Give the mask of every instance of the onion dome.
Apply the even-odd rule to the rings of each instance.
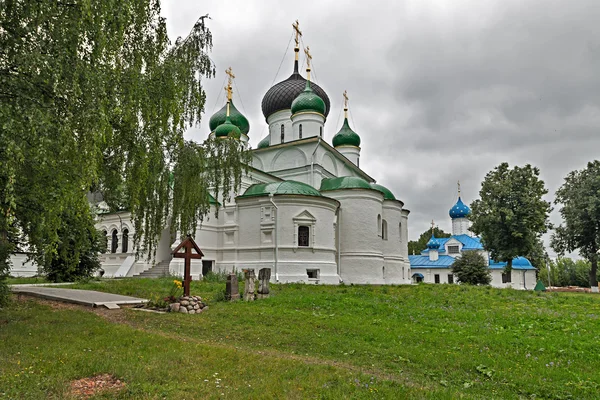
[[[292,115],[302,112],[315,112],[320,114],[325,115],[325,104],[323,100],[311,90],[311,82],[307,80],[304,91],[297,96],[292,103],[291,108]]]
[[[270,146],[270,136],[268,135],[260,141],[257,146],[258,149],[266,148]]]
[[[230,116],[227,116],[224,123],[217,126],[214,132],[216,138],[232,137],[238,139],[241,137],[241,132],[239,128],[231,122]]]
[[[345,118],[342,126],[339,132],[334,135],[332,143],[334,147],[342,146],[346,145],[347,146],[351,146],[360,147],[361,140],[358,134],[353,131],[349,126],[347,117]]]
[[[384,194],[384,200],[396,200],[396,199],[392,192],[387,188],[381,185],[375,183],[371,183],[370,186],[374,189]]]
[[[428,249],[432,250],[436,250],[440,248],[440,242],[436,239],[433,233],[430,239],[427,243],[426,245]]]
[[[231,122],[239,128],[242,134],[248,134],[250,127],[249,123],[246,117],[237,110],[232,101],[230,101],[230,118]],[[211,132],[215,131],[217,127],[225,122],[227,115],[227,103],[222,108],[212,115],[209,121],[209,127]]]
[[[470,208],[461,201],[460,195],[457,202],[449,211],[449,215],[452,219],[459,218],[466,218],[471,212]]]
[[[343,177],[324,179],[321,181],[320,192],[327,191],[350,189],[365,189],[374,190],[369,183],[365,180],[361,178],[357,177],[353,177],[347,176],[348,177]]]
[[[267,91],[262,100],[262,110],[265,120],[271,115],[278,111],[291,109],[293,101],[305,90],[306,83],[306,79],[301,76],[298,71],[298,61],[296,60],[294,64],[294,71],[292,75],[285,80],[276,84]],[[311,85],[312,90],[325,104],[323,116],[327,117],[330,109],[330,101],[324,90],[319,86],[313,82]]]
[[[299,195],[323,197],[316,189],[309,185],[304,183],[291,180],[286,181],[269,183],[255,184],[251,186],[239,197],[243,198],[248,197],[253,197],[273,195]]]

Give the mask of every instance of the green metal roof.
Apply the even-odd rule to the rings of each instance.
[[[322,180],[320,190],[321,192],[326,191],[338,190],[349,189],[373,189],[367,181],[361,178],[357,177],[340,177],[336,178],[331,178]]]
[[[239,128],[231,122],[230,117],[226,117],[226,119],[224,123],[216,127],[215,131],[215,136],[220,138],[225,137],[231,137],[239,139],[241,136],[241,132]]]
[[[242,133],[247,135],[249,131],[250,127],[249,123],[245,116],[240,113],[236,108],[231,99],[230,106],[230,116],[231,122],[239,128]],[[227,103],[222,108],[212,115],[209,121],[209,126],[211,132],[215,131],[218,126],[224,123],[226,119],[227,109]]]
[[[334,147],[345,145],[350,145],[358,147],[360,146],[361,140],[358,134],[353,131],[349,126],[348,119],[345,117],[343,125],[340,130],[333,138],[332,143]]]
[[[396,200],[396,199],[393,193],[387,188],[381,185],[375,183],[371,183],[370,186],[374,189],[379,191],[384,194],[384,200]]]
[[[265,148],[269,147],[270,143],[270,136],[268,135],[259,142],[257,147],[258,149]]]
[[[310,86],[310,81],[307,80],[305,90],[296,97],[292,103],[291,108],[292,115],[301,112],[316,112],[320,114],[325,115],[326,106],[324,100],[315,93],[313,91]]]
[[[295,181],[288,180],[288,181],[268,183],[259,184],[255,184],[249,187],[241,197],[267,196],[271,194],[276,195],[301,195],[322,197],[322,195],[313,187],[307,184]]]
[[[209,198],[209,204],[215,204],[220,205],[220,203],[210,194],[208,194]]]

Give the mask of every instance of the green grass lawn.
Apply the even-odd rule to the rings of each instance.
[[[9,277],[5,280],[7,284],[30,284],[51,283],[43,277]]]
[[[225,284],[193,282],[192,293],[208,298],[209,310],[201,315],[153,314],[124,309],[115,322],[88,311],[54,310],[35,302],[16,302],[0,315],[0,398],[63,398],[69,380],[108,372],[127,382],[127,388],[118,395],[124,398],[476,398],[538,398],[561,399],[599,398],[600,386],[600,295],[525,292],[454,285],[386,286],[346,286],[272,285],[272,297],[261,301],[228,303],[214,301]],[[129,279],[94,282],[74,287],[147,297],[168,293],[172,279],[152,280]]]

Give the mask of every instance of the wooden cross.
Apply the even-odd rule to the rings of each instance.
[[[295,40],[296,48],[299,48],[299,37],[302,36],[302,32],[299,29],[299,23],[297,19],[292,25],[295,32]]]
[[[235,76],[232,71],[232,68],[230,67],[225,71],[228,76],[228,84],[225,88],[227,92],[227,96],[228,100],[231,100],[232,98],[232,86],[233,80],[235,77]]]
[[[183,284],[184,290],[184,296],[190,296],[191,272],[191,259],[201,259],[204,255],[190,235],[187,235],[187,238],[174,249],[172,253],[174,258],[184,258],[184,280]],[[195,254],[191,253],[193,249],[197,253]],[[185,252],[180,252],[181,249],[185,249]]]

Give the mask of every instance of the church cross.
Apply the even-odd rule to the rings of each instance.
[[[458,195],[460,198],[461,192],[461,190],[460,181],[457,182],[458,188]]]
[[[292,25],[295,32],[295,40],[296,48],[299,48],[299,37],[302,36],[302,32],[299,29],[299,23],[297,19]]]
[[[310,53],[310,48],[307,46],[304,51],[306,55],[307,59],[307,70],[310,70],[310,63],[312,59],[312,55]]]
[[[348,108],[348,102],[349,98],[348,97],[346,89],[343,93],[344,101],[344,109],[345,117],[347,120],[348,116],[347,114]]]
[[[435,225],[434,220],[432,220],[431,225],[431,230],[433,236],[434,233],[434,229]]]
[[[227,96],[228,100],[231,100],[232,98],[232,86],[233,80],[235,77],[235,76],[232,71],[232,68],[230,67],[225,71],[228,76],[228,84],[225,88],[227,92]]]

